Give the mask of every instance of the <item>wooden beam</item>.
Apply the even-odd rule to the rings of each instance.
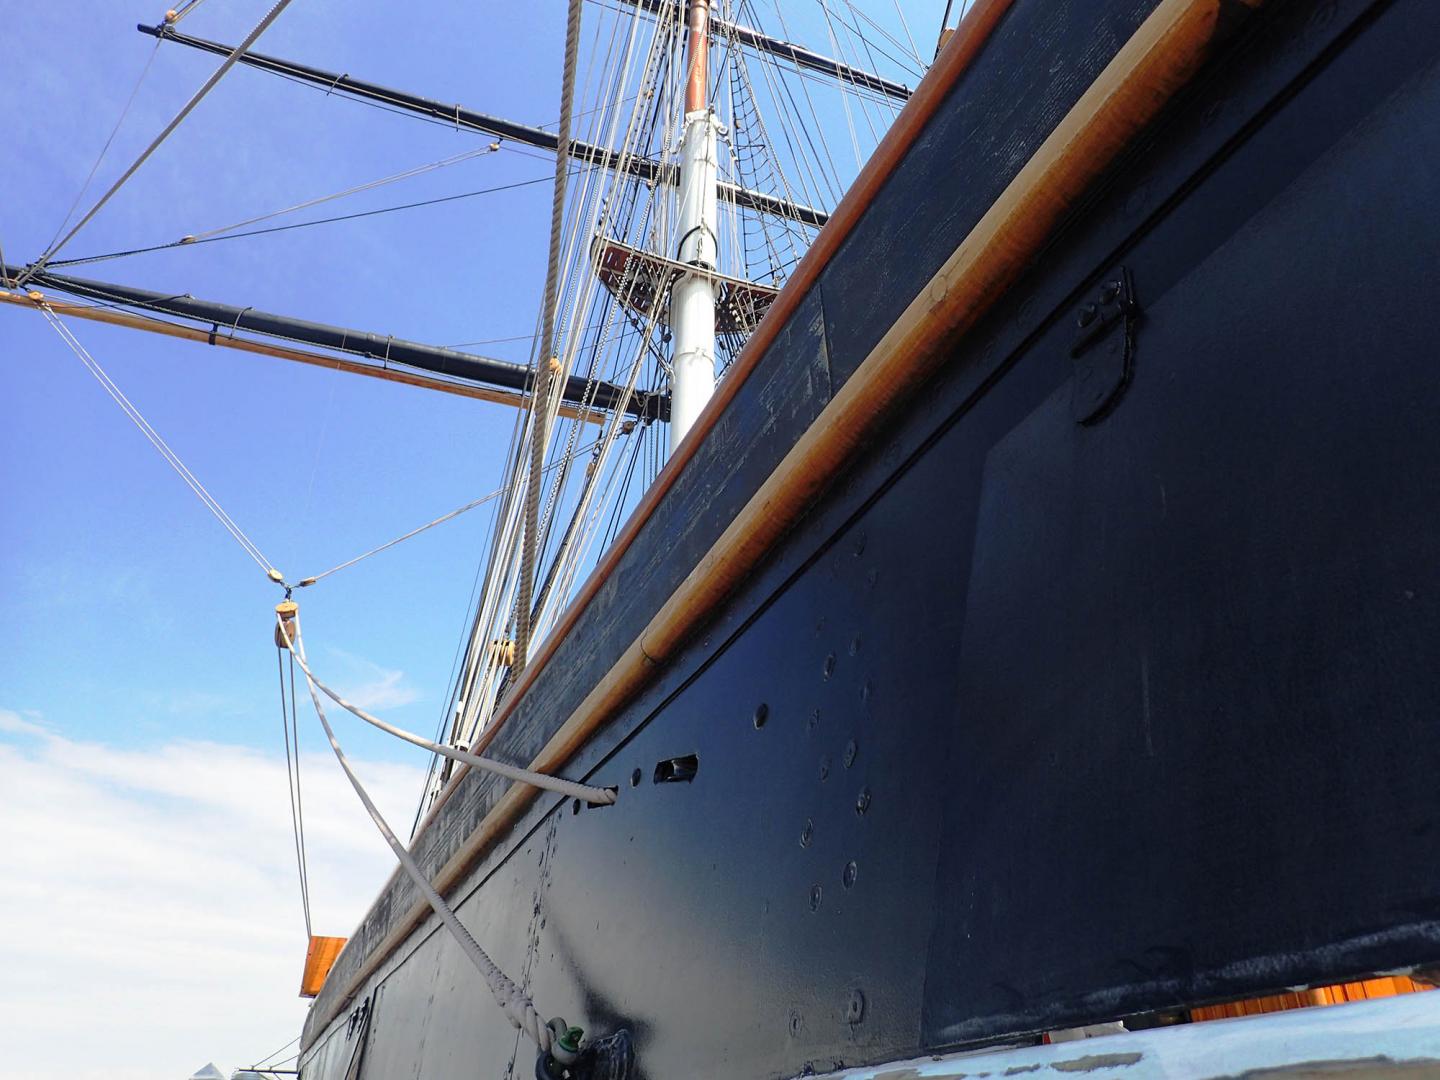
[[[401,369],[382,367],[337,357],[226,335],[110,309],[55,300],[33,291],[26,294],[0,292],[0,302],[38,311],[43,303],[58,315],[132,328],[162,335],[326,368],[517,408],[528,407],[528,398],[521,394],[432,378]],[[581,410],[572,405],[561,404],[559,416],[601,424],[607,415],[602,411]]]

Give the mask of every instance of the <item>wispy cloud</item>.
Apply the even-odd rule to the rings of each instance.
[[[316,669],[316,677],[334,686],[338,693],[360,708],[374,710],[399,707],[411,704],[422,699],[419,690],[407,684],[404,671],[383,667],[370,661],[337,648],[329,648],[326,653],[340,661],[331,675]]]
[[[19,714],[9,710],[0,709],[0,732],[19,735],[26,735],[40,737],[49,737],[52,733],[43,726],[26,720]]]
[[[298,1033],[305,1007],[296,997],[305,944],[297,885],[283,760],[240,746],[209,742],[173,742],[142,750],[72,740],[14,712],[0,709],[0,844],[8,863],[0,881],[0,950],[7,978],[0,979],[0,1013],[6,1017],[5,1071],[33,1079],[183,1076],[210,1059],[227,1066],[246,1064]],[[316,933],[347,935],[391,871],[391,859],[330,757],[315,754],[302,760],[313,913]],[[357,767],[383,810],[397,823],[406,820],[419,790],[421,775],[411,767],[362,761]],[[87,1038],[73,1039],[73,1017],[86,1015]]]

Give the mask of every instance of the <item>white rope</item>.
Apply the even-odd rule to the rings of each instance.
[[[479,972],[510,1023],[532,1039],[542,1052],[560,1055],[557,1035],[565,1030],[564,1021],[556,1019],[547,1024],[541,1017],[530,998],[498,968],[430,882],[381,815],[348,761],[328,721],[304,657],[303,647],[291,642],[283,622],[277,621],[281,634],[307,676],[307,683],[315,710],[338,761],[367,812],[407,873],[435,912],[455,937]]]
[[[41,301],[38,305],[50,324],[127,416],[242,548],[271,580],[277,580],[278,573],[255,545],[120,389],[46,302]]]
[[[74,227],[57,243],[53,244],[22,277],[22,281],[43,269],[46,263],[79,232],[139,169],[165,140],[184,120],[293,0],[278,0],[269,12],[230,54],[166,126]]]
[[[349,702],[319,680],[311,671],[303,652],[295,652],[295,658],[310,683],[344,709],[375,727],[416,746],[519,783],[523,783],[595,805],[613,805],[618,797],[614,790],[584,784],[510,765],[438,743],[391,725]],[[282,635],[285,626],[280,622]]]

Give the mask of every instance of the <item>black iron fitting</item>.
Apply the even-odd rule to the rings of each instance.
[[[1072,386],[1072,416],[1079,424],[1093,424],[1104,418],[1112,410],[1131,380],[1134,355],[1134,333],[1138,311],[1131,274],[1127,268],[1120,267],[1102,277],[1102,283],[1092,298],[1081,305],[1075,313],[1076,337],[1072,340],[1070,355],[1076,364]]]

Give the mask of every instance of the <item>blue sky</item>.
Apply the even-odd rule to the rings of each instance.
[[[0,889],[0,959],[16,976],[0,994],[0,1043],[18,1076],[182,1076],[212,1058],[229,1070],[296,1034],[304,1006],[293,997],[304,952],[284,792],[271,613],[279,594],[155,453],[37,313],[0,308],[0,627],[0,836],[20,868]],[[499,486],[513,413],[497,406],[76,320],[70,328],[267,556],[293,580],[318,572]],[[440,344],[530,334],[541,288],[550,192],[545,183],[438,207],[122,259],[70,272]],[[170,241],[484,145],[483,137],[382,112],[238,67],[61,256],[75,257]],[[156,43],[133,28],[163,14],[127,0],[65,0],[13,10],[0,37],[0,66],[12,91],[0,119],[9,195],[0,206],[0,245],[11,263],[34,259],[62,221]],[[541,125],[557,111],[562,4],[388,5],[296,0],[256,48]],[[439,720],[490,518],[480,509],[299,594],[311,659],[318,673],[395,722],[428,734]],[[312,715],[302,714],[318,933],[347,934],[390,869],[390,858],[339,778]],[[162,47],[81,209],[105,189],[219,61],[173,45]],[[506,149],[301,216],[325,216],[550,176],[550,160]],[[425,755],[340,717],[339,732],[404,832],[418,796]],[[238,42],[271,0],[207,0],[182,29],[221,41]],[[96,1001],[112,1006],[89,1041],[64,1040],[53,1018]],[[67,913],[92,933],[62,933],[38,953],[21,928]],[[789,32],[823,50],[812,6],[786,5]],[[932,41],[943,4],[906,2],[917,37]],[[473,347],[524,363],[528,341]],[[153,942],[139,953],[96,943]]]
[[[279,597],[37,316],[3,311],[4,395],[15,406],[0,436],[6,509],[0,521],[0,587],[5,643],[0,676],[10,707],[37,710],[68,730],[131,744],[186,733],[268,747],[273,741],[269,609]],[[512,414],[484,404],[82,322],[74,332],[267,555],[292,578],[319,571],[495,487]],[[543,221],[549,193],[539,185],[447,206],[110,262],[75,272],[444,344],[528,333],[544,254],[532,223]],[[166,241],[475,147],[479,138],[355,105],[243,68],[232,73],[124,190],[65,250],[70,257]],[[0,126],[20,200],[0,217],[0,241],[12,262],[35,256],[55,231],[154,44],[132,28],[148,11],[110,2],[40,6],[13,21],[0,56],[35,108],[8,111]],[[483,510],[331,579],[302,596],[317,663],[353,687],[399,670],[414,700],[394,705],[397,720],[434,730],[486,525]],[[532,14],[520,21],[509,8],[396,20],[393,9],[300,1],[267,34],[264,49],[387,80],[534,118],[534,81],[548,68]],[[93,199],[215,65],[214,58],[168,45],[162,49],[89,197]],[[546,162],[501,152],[336,205],[345,212],[547,175]],[[187,31],[237,41],[265,5],[215,0],[185,22]],[[414,753],[357,732],[357,749],[414,760]],[[495,345],[493,353],[526,359],[526,342]]]

